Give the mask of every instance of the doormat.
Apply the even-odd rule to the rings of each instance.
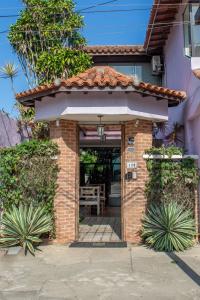
[[[127,248],[127,242],[75,242],[69,245],[71,246],[68,247],[75,248]]]

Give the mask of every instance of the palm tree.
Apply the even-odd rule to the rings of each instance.
[[[17,69],[19,68],[15,66],[14,63],[6,63],[8,64],[4,64],[6,65],[0,68],[0,77],[6,79],[10,79],[11,83],[11,87],[14,94],[15,95],[14,83],[14,79],[18,74],[19,70]]]

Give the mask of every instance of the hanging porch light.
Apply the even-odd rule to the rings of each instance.
[[[102,115],[98,115],[98,117],[100,120],[98,125],[97,126],[97,131],[98,135],[100,138],[104,137],[104,134],[105,128],[101,121],[101,120],[103,116]]]
[[[104,135],[100,137],[100,141],[103,143],[107,142],[106,141],[106,134],[104,134]]]

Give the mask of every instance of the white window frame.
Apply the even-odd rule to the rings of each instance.
[[[193,18],[192,17],[192,7],[196,5],[200,5],[200,3],[198,0],[195,4],[195,0],[193,3],[189,3],[186,7],[186,8],[183,14],[183,24],[184,42],[184,50],[185,56],[190,57],[195,57],[194,53],[195,53],[194,41],[194,37],[192,27]],[[188,10],[189,19],[187,20],[186,21],[186,14]],[[186,29],[188,32],[188,36],[186,36]],[[190,22],[187,25],[187,21]]]

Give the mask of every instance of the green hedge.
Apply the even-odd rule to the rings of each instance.
[[[11,148],[5,148],[0,150],[0,200],[4,210],[8,209],[14,204],[18,206],[20,203],[25,204],[32,204],[36,206],[39,204],[43,204],[47,211],[53,214],[53,200],[55,195],[57,174],[58,171],[57,162],[54,158],[58,153],[57,145],[49,141],[43,141],[31,140],[33,141],[26,142]]]
[[[146,185],[146,194],[148,202],[148,205],[152,203],[167,203],[172,201],[176,201],[179,204],[183,205],[186,209],[192,209],[194,212],[195,198],[195,190],[197,186],[199,178],[199,173],[197,165],[194,159],[189,158],[179,159],[175,160],[170,158],[173,155],[177,155],[182,154],[182,149],[176,147],[163,148],[152,148],[145,153],[151,154],[155,154],[168,155],[169,159],[147,159],[147,167],[149,175],[149,179]]]
[[[158,148],[156,147],[152,147],[152,148],[145,151],[146,154],[153,155],[168,155],[170,157],[173,155],[183,155],[184,153],[183,154],[183,149],[175,146],[171,146],[169,147],[162,147]]]

